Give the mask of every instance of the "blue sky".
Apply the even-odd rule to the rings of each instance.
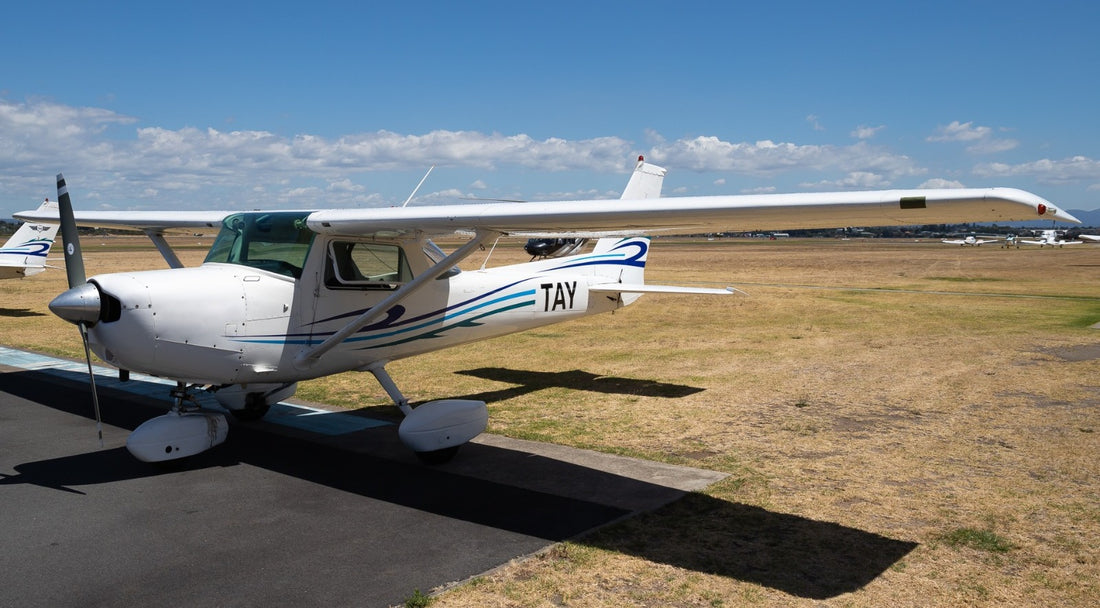
[[[670,170],[664,193],[678,195],[928,187],[1014,186],[1032,191],[1068,209],[1100,209],[1100,121],[1097,117],[1100,7],[1097,2],[771,2],[766,5],[710,2],[354,2],[5,2],[0,44],[0,218],[30,207],[53,192],[54,174],[65,171],[77,208],[164,209],[388,206],[402,203],[430,165],[437,165],[416,203],[456,202],[465,197],[539,199],[616,197],[638,153]]]

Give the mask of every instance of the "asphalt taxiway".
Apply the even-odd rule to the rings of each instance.
[[[172,470],[135,461],[123,447],[129,430],[166,410],[167,386],[142,376],[124,383],[96,374],[104,420],[104,448],[98,447],[84,365],[0,347],[0,606],[105,606],[140,605],[241,606],[325,605],[381,606],[399,604],[414,593],[463,580],[611,522],[658,507],[721,479],[723,474],[492,436],[465,446],[454,461],[441,467],[422,466],[399,442],[391,421],[283,403],[258,423],[232,423],[228,441]]]

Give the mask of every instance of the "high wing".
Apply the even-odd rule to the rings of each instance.
[[[103,227],[160,232],[166,230],[203,227],[220,229],[222,220],[233,212],[229,211],[75,211],[76,225],[88,227]],[[33,211],[24,211],[14,214],[16,219],[29,222],[59,222],[57,209],[45,210],[41,208]]]
[[[655,198],[632,200],[593,200],[519,203],[489,203],[437,206],[319,210],[309,214],[307,222],[311,230],[322,234],[398,236],[404,234],[440,235],[463,231],[486,231],[500,233],[557,233],[598,236],[609,234],[686,234],[727,231],[807,229],[855,226],[915,225],[981,221],[1002,222],[1051,219],[1080,224],[1078,220],[1037,195],[1013,188],[898,190],[850,192]],[[217,227],[233,211],[152,211],[130,212],[85,211],[75,214],[78,225],[138,229],[150,234],[178,228]],[[56,212],[24,211],[14,216],[22,221],[57,221]]]
[[[981,189],[901,190],[823,193],[661,198],[638,200],[611,200],[463,205],[405,208],[330,210],[313,212],[308,219],[309,228],[319,233],[354,235],[378,233],[400,234],[405,233],[445,234],[460,230],[485,230],[507,234],[538,231],[577,234],[589,231],[596,235],[612,231],[635,234],[684,234],[740,230],[811,229],[861,225],[908,225],[984,221],[999,222],[1053,219],[1079,224],[1079,220],[1032,193],[1010,188]]]

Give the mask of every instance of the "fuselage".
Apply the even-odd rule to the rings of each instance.
[[[580,255],[476,271],[449,272],[423,286],[308,366],[295,359],[302,353],[325,340],[437,261],[431,242],[412,240],[387,241],[301,234],[290,248],[253,244],[243,246],[216,242],[206,263],[198,267],[100,275],[89,280],[97,286],[102,303],[99,319],[89,330],[90,345],[99,357],[121,368],[198,384],[286,383],[344,371],[611,310],[624,305],[624,300],[604,293],[589,295],[588,286],[616,281],[625,266],[640,274],[648,249],[648,239],[626,239],[612,252]],[[234,248],[252,255],[223,255]]]

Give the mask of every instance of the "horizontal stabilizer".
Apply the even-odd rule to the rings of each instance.
[[[707,288],[641,284],[608,283],[589,286],[589,292],[602,293],[641,293],[692,294],[721,295],[730,295],[734,293],[746,293],[732,287],[720,288]]]

